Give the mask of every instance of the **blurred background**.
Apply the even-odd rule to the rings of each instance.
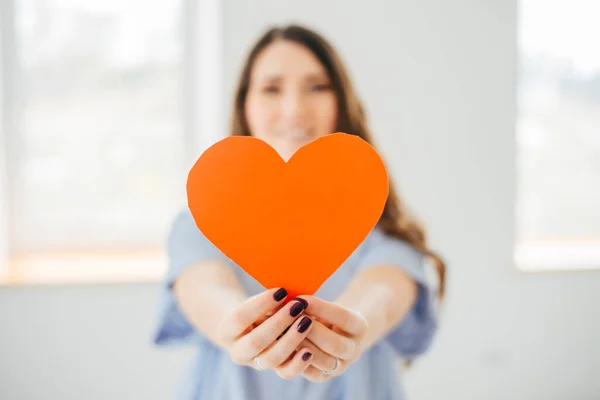
[[[235,81],[248,47],[271,24],[298,22],[316,29],[333,42],[346,63],[366,107],[377,144],[406,202],[425,222],[432,246],[447,260],[449,269],[448,295],[440,332],[429,353],[404,377],[411,399],[600,399],[600,101],[599,2],[595,0],[456,0],[345,1],[223,0],[0,0],[0,399],[169,399],[194,349],[157,350],[151,346],[160,280],[165,270],[164,239],[173,215],[186,204],[185,181],[189,168],[204,149],[225,134]]]

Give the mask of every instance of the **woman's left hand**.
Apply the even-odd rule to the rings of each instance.
[[[366,334],[368,327],[366,319],[360,314],[340,305],[323,300],[313,296],[300,296],[310,304],[305,310],[305,314],[315,317],[312,329],[300,347],[305,346],[313,349],[313,357],[311,365],[307,367],[303,374],[306,379],[316,382],[323,382],[333,377],[343,374],[347,368],[361,356],[361,343]]]

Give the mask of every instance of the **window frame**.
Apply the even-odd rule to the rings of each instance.
[[[19,153],[8,151],[18,145],[16,138],[16,115],[19,99],[17,95],[18,68],[16,63],[17,45],[15,18],[17,0],[5,0],[0,3],[0,250],[0,285],[27,284],[67,283],[153,282],[162,278],[167,265],[162,248],[140,251],[136,248],[123,252],[79,252],[67,254],[22,254],[16,255],[11,252],[11,234],[14,221],[11,217],[11,205],[16,201],[11,185],[11,172],[15,162],[11,154]],[[190,168],[202,152],[223,135],[221,100],[222,86],[221,82],[223,33],[222,28],[222,2],[218,0],[184,0],[182,9],[184,23],[183,80],[182,90],[183,102],[183,135],[186,152],[186,163]]]

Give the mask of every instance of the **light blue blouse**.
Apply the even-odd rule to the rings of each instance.
[[[358,271],[376,265],[392,265],[403,270],[419,283],[418,299],[410,313],[386,336],[365,353],[341,375],[323,383],[313,383],[300,376],[290,380],[280,379],[273,370],[259,371],[233,363],[228,354],[217,348],[204,336],[192,327],[182,314],[170,289],[170,285],[185,268],[201,260],[218,259],[225,261],[232,269],[250,295],[263,291],[263,287],[216,248],[198,229],[189,210],[185,209],[176,216],[168,238],[167,249],[169,264],[168,272],[162,288],[154,343],[159,346],[173,344],[191,343],[197,347],[197,353],[174,397],[179,400],[297,400],[305,399],[318,400],[398,400],[406,398],[401,383],[401,373],[398,367],[398,357],[413,359],[426,351],[430,345],[437,327],[433,290],[427,280],[424,259],[419,253],[406,243],[390,238],[375,228],[355,251],[314,295],[328,301],[334,301]]]

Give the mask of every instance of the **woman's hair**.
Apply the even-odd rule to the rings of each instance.
[[[365,112],[343,64],[333,47],[319,34],[304,27],[296,25],[272,28],[265,32],[251,50],[244,64],[235,95],[234,108],[231,122],[230,135],[235,136],[247,136],[251,135],[245,116],[245,103],[250,83],[252,68],[257,57],[263,49],[276,40],[287,40],[303,45],[314,54],[325,68],[337,97],[338,111],[338,119],[336,131],[359,136],[368,143],[375,148],[371,134],[367,125]],[[420,251],[431,258],[435,265],[439,276],[439,294],[441,300],[444,296],[445,288],[445,263],[427,247],[424,229],[408,213],[397,194],[390,178],[388,197],[378,224],[385,234],[407,242]]]

